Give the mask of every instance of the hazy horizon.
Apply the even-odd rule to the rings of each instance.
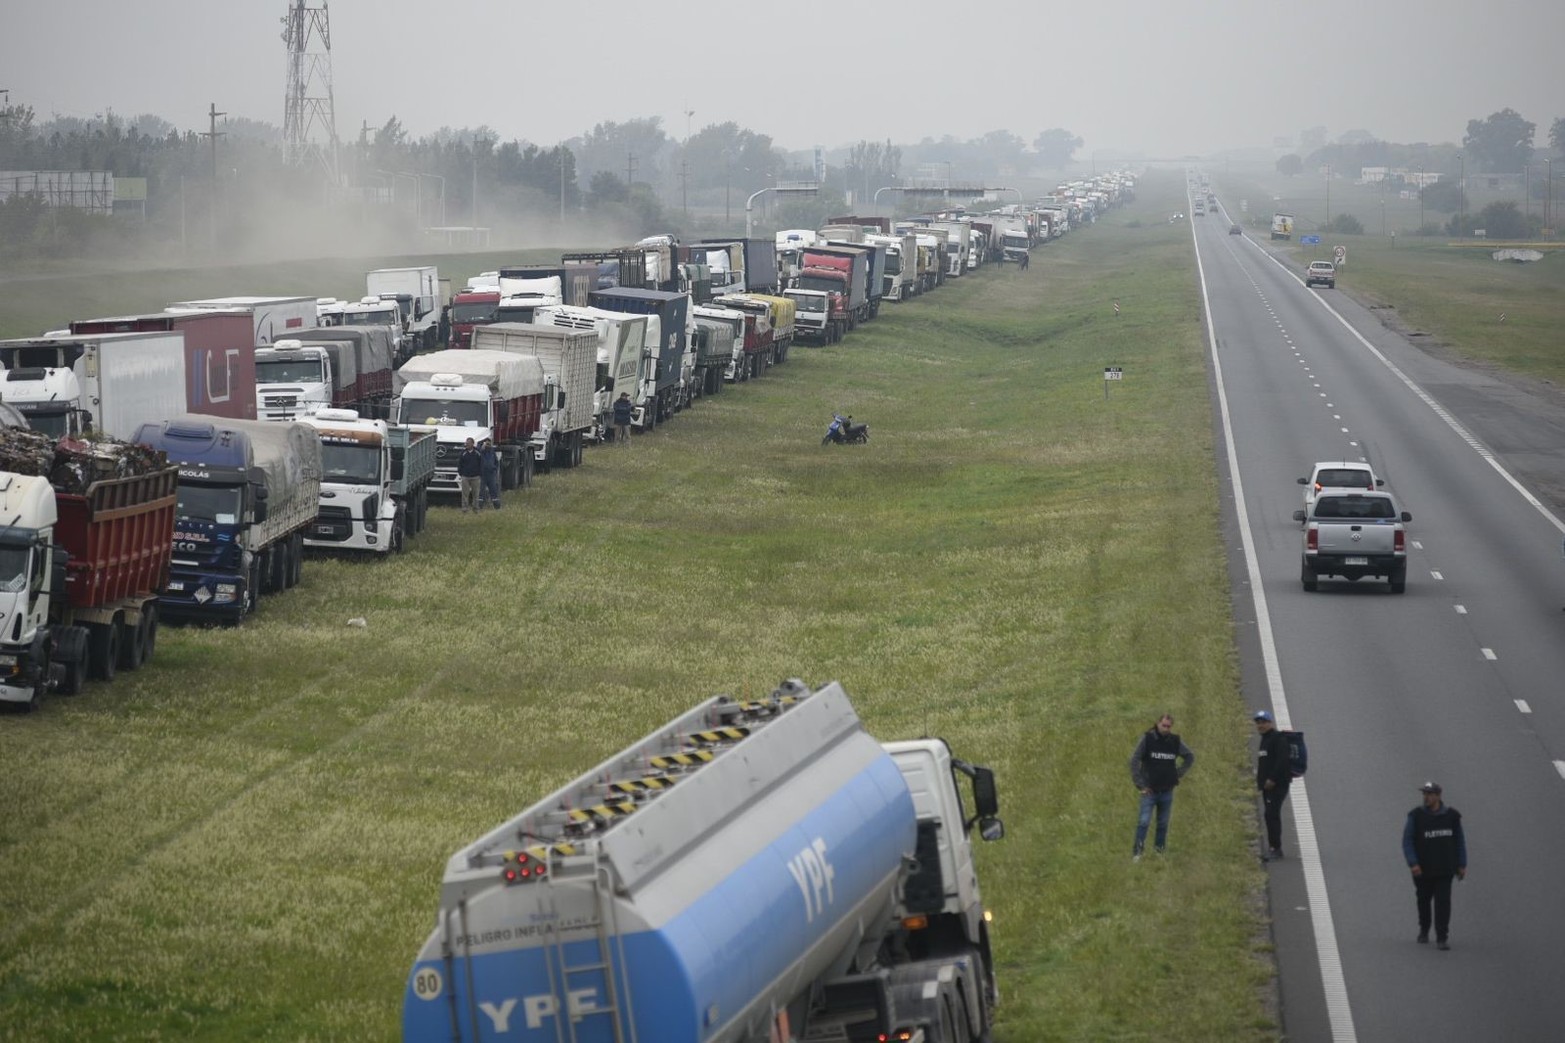
[[[1459,142],[1468,121],[1511,107],[1539,127],[1534,145],[1546,144],[1549,124],[1565,110],[1552,69],[1565,11],[1508,0],[1485,5],[1481,19],[1445,0],[1416,8],[1319,0],[1308,6],[1257,5],[1236,0],[1188,6],[1133,0],[1067,17],[1031,5],[1001,0],[965,27],[954,25],[947,7],[915,1],[888,21],[885,9],[802,0],[786,8],[723,9],[674,0],[661,15],[614,1],[597,9],[584,29],[580,11],[558,4],[524,11],[492,0],[461,0],[438,7],[401,0],[330,4],[336,130],[345,141],[396,116],[415,139],[446,128],[489,126],[501,135],[547,146],[583,134],[596,124],[658,116],[674,141],[710,124],[734,121],[790,151],[888,139],[900,144],[1008,130],[1030,143],[1044,129],[1062,127],[1084,139],[1077,158],[1116,152],[1161,157],[1260,147],[1322,125],[1330,139],[1354,129],[1397,142]],[[79,1],[71,7],[69,47],[48,45],[61,31],[58,9],[26,4],[9,15],[2,88],[45,121],[53,116],[156,115],[184,130],[206,129],[209,104],[228,114],[282,125],[288,52],[280,35],[289,0],[247,0],[222,10],[197,0]]]

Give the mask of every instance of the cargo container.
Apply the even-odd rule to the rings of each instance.
[[[0,399],[22,412],[34,428],[59,436],[93,431],[129,441],[141,425],[186,412],[186,352],[182,332],[151,332],[88,335],[0,341],[0,362],[6,370],[0,377]]]
[[[231,296],[225,297],[177,302],[170,305],[164,310],[171,313],[198,311],[223,311],[240,310],[251,315],[253,329],[253,345],[267,344],[290,335],[290,331],[313,327],[318,324],[318,299],[314,297],[291,296]]]
[[[177,332],[183,335],[186,358],[186,412],[242,419],[257,419],[254,325],[251,313],[237,309],[176,314],[167,312],[72,321],[69,328],[73,335],[131,332]]]

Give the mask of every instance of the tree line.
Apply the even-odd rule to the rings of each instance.
[[[146,178],[146,205],[116,220],[47,206],[46,201],[23,193],[0,203],[0,234],[12,259],[130,255],[154,246],[191,257],[299,256],[343,251],[346,245],[382,252],[420,249],[420,229],[438,225],[491,227],[494,243],[537,241],[552,230],[582,240],[620,241],[658,232],[693,234],[738,231],[750,194],[781,181],[815,180],[815,155],[783,150],[766,134],[729,122],[707,125],[678,141],[658,117],[601,123],[552,147],[502,136],[487,126],[450,128],[415,137],[394,117],[338,144],[334,180],[321,163],[287,163],[281,129],[263,121],[230,116],[218,124],[216,140],[203,130],[180,130],[156,115],[38,118],[31,108],[18,103],[0,108],[0,170],[107,171],[119,178]],[[866,140],[828,152],[819,196],[772,213],[773,221],[815,221],[933,168],[953,180],[992,182],[999,178],[1067,166],[1082,141],[1056,128],[1027,141],[1005,130],[965,141],[948,136],[904,145]]]

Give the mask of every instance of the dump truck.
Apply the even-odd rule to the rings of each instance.
[[[468,437],[478,443],[490,437],[500,457],[500,477],[503,491],[530,485],[534,471],[534,441],[539,432],[546,391],[543,365],[537,358],[484,350],[447,349],[414,357],[397,370],[391,422],[436,433],[436,472],[429,485],[430,494],[456,494],[461,490],[456,467]]]
[[[321,444],[322,474],[318,515],[304,537],[306,548],[387,555],[403,552],[406,541],[423,530],[427,515],[428,487],[435,470],[437,439],[434,432],[393,425],[379,419],[365,419],[353,410],[323,409],[304,419],[317,430]]]
[[[313,428],[301,423],[235,420],[188,414],[141,426],[134,441],[165,454],[178,469],[178,501],[175,513],[171,574],[158,609],[163,616],[235,624],[258,608],[261,594],[281,592],[298,584],[302,576],[303,539],[318,512],[321,469],[320,442]]]
[[[53,462],[47,475],[0,472],[0,579],[0,618],[11,621],[0,637],[0,700],[34,710],[46,693],[77,694],[86,678],[111,681],[119,668],[137,670],[154,652],[158,627],[158,597],[168,580],[174,533],[177,470],[155,457],[142,472],[120,476],[115,466],[100,472],[97,446],[85,459],[80,484],[65,481],[66,469]],[[9,432],[11,437],[28,437],[26,432]]]
[[[993,841],[1003,836],[993,771],[959,760],[941,738],[881,744],[868,734],[838,682],[815,690],[794,679],[757,702],[717,695],[661,727],[456,852],[446,864],[434,926],[412,964],[403,999],[403,1039],[409,1043],[496,1040],[602,1043],[634,1039],[710,1043],[797,1043],[804,1040],[922,1040],[933,1043],[989,1038],[998,1001],[990,934],[970,832]]]

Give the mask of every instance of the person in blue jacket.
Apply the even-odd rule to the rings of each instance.
[[[481,484],[477,499],[477,509],[482,510],[486,499],[497,509],[501,508],[500,493],[501,488],[500,473],[500,456],[491,439],[485,438],[479,447]]]
[[[1419,926],[1416,940],[1420,945],[1428,943],[1431,924],[1431,906],[1438,950],[1449,950],[1448,936],[1451,911],[1451,891],[1453,878],[1466,880],[1467,853],[1461,813],[1456,809],[1443,803],[1443,788],[1436,782],[1428,781],[1420,786],[1424,802],[1409,811],[1403,828],[1402,847],[1415,887]]]

